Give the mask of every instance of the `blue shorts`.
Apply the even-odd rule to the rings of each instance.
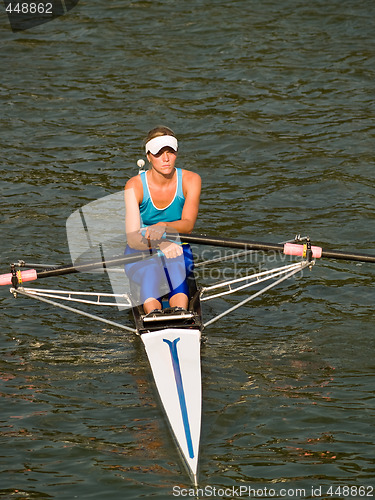
[[[139,301],[143,304],[149,298],[155,298],[161,301],[161,296],[168,295],[169,299],[178,293],[183,293],[189,296],[187,277],[192,273],[194,266],[193,255],[189,244],[182,244],[183,255],[175,258],[169,259],[158,256],[124,266],[126,274],[131,281],[139,287]],[[142,252],[138,251],[127,246],[124,253],[126,255],[137,253],[149,254],[149,250]]]

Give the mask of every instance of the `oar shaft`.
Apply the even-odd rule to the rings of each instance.
[[[131,254],[106,260],[100,261],[83,263],[75,266],[62,266],[54,268],[49,268],[45,270],[41,271],[37,271],[37,277],[40,278],[62,275],[80,272],[88,272],[97,269],[109,267],[113,267],[117,265],[123,265],[137,262],[148,259],[156,255],[157,254],[143,253],[139,253]]]
[[[194,234],[180,234],[181,241],[188,243],[192,243],[241,249],[263,251],[275,251],[291,255],[302,255],[302,249],[303,245],[293,244],[278,244],[259,242],[248,240],[241,240]],[[322,250],[318,247],[312,247],[313,253],[313,257],[320,258],[318,257],[328,258],[375,263],[375,256],[367,254],[360,253],[336,251]],[[294,246],[294,250],[289,250]],[[301,247],[298,252],[297,247]]]
[[[55,276],[65,275],[79,272],[78,269],[73,266],[61,266],[57,267],[49,268],[39,271],[37,271],[37,279]]]
[[[335,259],[355,261],[375,263],[375,256],[373,255],[358,253],[351,253],[339,251],[331,251],[323,250],[322,253],[322,257],[325,258],[330,258]]]
[[[113,267],[117,265],[123,265],[141,261],[153,257],[158,254],[140,253],[131,254],[104,261],[83,263],[75,266],[73,265],[67,265],[50,268],[43,270],[37,270],[33,269],[25,271],[17,271],[17,276],[19,280],[25,281],[33,281],[37,279],[64,275],[81,272],[88,272],[97,269],[109,267]],[[0,275],[0,285],[8,285],[12,284],[12,280],[13,274],[11,273]]]
[[[217,237],[205,235],[191,234],[179,234],[181,241],[194,244],[194,243],[201,244],[216,246],[235,248],[241,249],[252,250],[274,251],[283,252],[284,248],[284,244],[277,244],[257,242],[248,240],[241,240]]]

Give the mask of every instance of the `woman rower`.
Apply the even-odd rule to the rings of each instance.
[[[140,286],[140,299],[146,314],[162,308],[161,298],[164,294],[160,286],[161,281],[168,281],[169,307],[187,309],[189,297],[186,277],[192,265],[192,255],[189,245],[181,245],[162,237],[166,232],[189,233],[193,230],[198,214],[201,185],[200,175],[184,169],[175,168],[178,148],[178,141],[172,130],[160,125],[149,132],[145,142],[145,150],[150,166],[149,170],[131,178],[125,185],[126,229],[128,244],[125,254],[140,250],[149,251],[156,246],[164,255],[164,266],[157,257],[125,266],[128,277]]]

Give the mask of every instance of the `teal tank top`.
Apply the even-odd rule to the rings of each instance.
[[[177,186],[175,196],[169,205],[162,209],[157,208],[154,204],[151,197],[147,181],[146,172],[141,172],[141,179],[143,187],[143,198],[140,207],[140,211],[142,227],[150,226],[159,222],[172,222],[181,219],[183,207],[185,202],[185,198],[183,194],[182,185],[182,172],[180,168],[176,168],[177,176]]]

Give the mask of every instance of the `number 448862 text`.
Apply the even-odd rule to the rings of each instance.
[[[7,13],[12,14],[53,14],[52,7],[52,3],[45,3],[41,2],[35,3],[34,2],[28,3],[25,2],[12,4],[12,2],[9,2],[5,9]]]

